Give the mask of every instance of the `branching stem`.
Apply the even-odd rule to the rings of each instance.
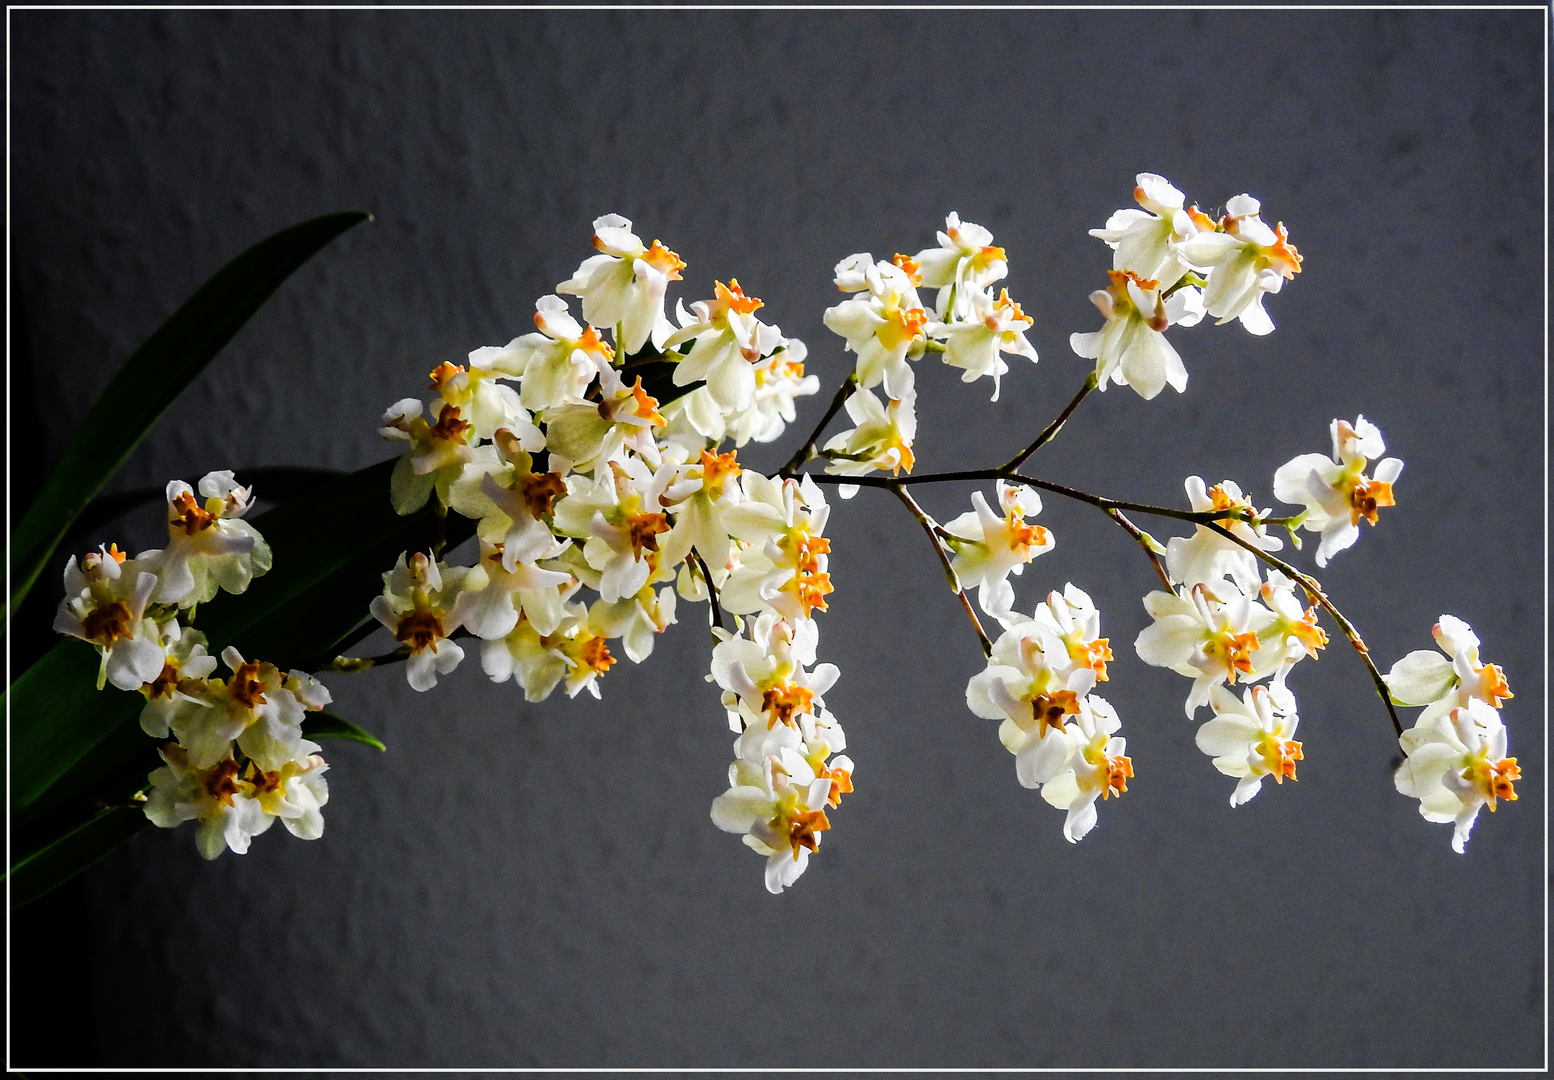
[[[1107,514],[1130,534],[1139,544],[1151,561],[1166,590],[1174,592],[1174,587],[1149,538],[1120,511],[1116,509],[1106,510]]]
[[[896,486],[891,489],[903,503],[928,536],[943,567],[949,587],[955,592],[978,638],[984,656],[991,656],[992,644],[962,587],[940,540],[941,529],[935,521],[924,511],[904,488]]]
[[[808,438],[788,461],[777,471],[780,476],[795,476],[800,467],[815,456],[816,445],[825,428],[842,408],[847,398],[857,386],[857,376],[855,371],[850,373],[838,389],[826,411]]]
[[[690,557],[694,562],[708,589],[709,601],[709,617],[712,630],[725,629],[723,613],[720,603],[717,589],[711,577],[710,571],[704,559],[698,551],[693,547],[690,552]],[[720,639],[714,634],[715,641]]]
[[[1003,470],[1010,472],[1016,469],[1039,448],[1054,437],[1071,415],[1090,392],[1096,389],[1098,382],[1096,373],[1092,369],[1079,391],[1059,415],[1037,437],[1033,442],[1003,466]]]
[[[1063,496],[1101,509],[1131,533],[1150,556],[1163,581],[1171,588],[1168,576],[1138,529],[1121,514],[1125,511],[1148,514],[1188,522],[1212,529],[1253,554],[1261,561],[1281,571],[1301,585],[1311,599],[1323,608],[1351,643],[1371,677],[1396,732],[1401,736],[1403,725],[1393,705],[1384,680],[1360,634],[1323,591],[1315,579],[1230,532],[1221,522],[1233,519],[1255,524],[1281,524],[1287,519],[1257,519],[1245,511],[1219,510],[1197,512],[1103,497],[1065,485],[1021,474],[1008,467],[966,470],[901,477],[844,477],[811,473],[811,479],[820,484],[856,484],[860,486],[885,488],[905,497],[907,487],[918,484],[1002,479]]]

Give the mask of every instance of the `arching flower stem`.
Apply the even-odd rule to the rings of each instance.
[[[842,383],[824,414],[808,438],[788,461],[778,471],[777,475],[785,477],[795,476],[804,463],[815,457],[816,445],[825,428],[843,407],[847,399],[857,386],[857,374],[854,370]]]
[[[1155,549],[1158,545],[1132,522],[1120,511],[1115,508],[1105,512],[1137,541],[1153,564],[1166,590],[1174,593],[1174,587]]]
[[[1098,377],[1093,369],[1087,376],[1079,391],[1063,410],[1036,438],[1032,443],[1004,465],[1003,469],[1011,472],[1016,469],[1039,448],[1054,437],[1083,400],[1098,386]]]
[[[1252,516],[1243,512],[1219,510],[1198,512],[1107,498],[1064,485],[1021,474],[1006,467],[996,468],[930,473],[894,478],[865,476],[842,477],[812,473],[811,480],[823,484],[852,484],[895,491],[911,509],[916,507],[904,488],[918,484],[1005,479],[1093,506],[1117,520],[1132,535],[1136,529],[1120,515],[1124,511],[1148,514],[1202,525],[1221,534],[1239,546],[1251,551],[1258,560],[1283,572],[1301,585],[1310,598],[1327,612],[1348,639],[1368,671],[1398,735],[1404,729],[1392,703],[1383,678],[1359,632],[1325,594],[1314,578],[1237,536],[1218,522],[1234,517],[1253,522]],[[944,561],[943,549],[926,516],[916,509],[914,515],[929,533]],[[1140,532],[1135,537],[1154,560],[1154,556]],[[1169,585],[1169,579],[1157,562],[1156,569]],[[962,592],[962,600],[975,623],[975,618]],[[987,641],[978,624],[979,638]],[[959,587],[952,577],[952,587]],[[1256,519],[1266,524],[1269,519]]]
[[[713,631],[724,629],[724,618],[716,586],[712,579],[709,569],[702,555],[693,547],[689,554],[708,589],[709,603],[709,616]],[[722,640],[714,633],[714,642]]]
[[[919,505],[901,485],[892,483],[885,485],[896,494],[928,536],[943,568],[950,588],[955,592],[976,634],[985,657],[991,655],[992,643],[983,628],[952,566],[939,538],[940,527]]]

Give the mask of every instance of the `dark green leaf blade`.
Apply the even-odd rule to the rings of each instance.
[[[339,739],[357,742],[374,748],[379,751],[385,751],[386,747],[381,741],[361,727],[344,718],[329,712],[308,713],[303,723],[303,733],[305,737],[315,740],[330,739]]]
[[[371,218],[368,213],[353,211],[325,215],[285,229],[248,249],[210,278],[130,357],[89,411],[58,464],[16,528],[10,547],[11,590],[6,609],[13,612],[32,586],[72,521],[111,477],[160,416],[293,271],[341,233]]]
[[[84,823],[19,861],[9,872],[11,907],[16,908],[37,899],[99,860],[150,823],[139,806],[112,806],[99,811]]]

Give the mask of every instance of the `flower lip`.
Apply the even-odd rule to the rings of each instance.
[[[199,505],[191,492],[183,491],[171,499],[169,525],[180,529],[188,536],[193,536],[211,527],[216,520],[214,516]]]

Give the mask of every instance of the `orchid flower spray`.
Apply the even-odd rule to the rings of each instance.
[[[1063,335],[1020,306],[1019,263],[988,229],[951,212],[915,254],[852,253],[835,262],[831,280],[843,297],[818,316],[847,375],[782,467],[763,473],[751,448],[783,439],[821,383],[805,366],[812,348],[781,330],[753,275],[697,276],[675,251],[615,212],[593,221],[592,253],[533,303],[532,330],[431,364],[423,393],[388,405],[377,429],[397,453],[376,496],[398,517],[434,527],[426,541],[386,557],[357,611],[358,628],[310,669],[283,667],[205,634],[203,612],[262,583],[279,559],[248,513],[257,495],[226,470],[166,485],[167,543],[131,558],[113,545],[68,558],[54,629],[92,651],[102,693],[141,694],[140,724],[161,759],[137,796],[149,821],[164,828],[192,820],[201,854],[241,853],[277,820],[301,839],[319,839],[329,793],[317,733],[339,733],[323,712],[332,695],[314,675],[344,676],[395,665],[418,694],[478,671],[526,701],[608,693],[613,670],[649,661],[694,606],[707,607],[706,685],[690,686],[676,710],[733,736],[726,788],[711,800],[710,821],[762,859],[761,880],[772,894],[795,886],[850,814],[870,812],[852,793],[869,779],[867,738],[851,746],[839,714],[846,675],[826,645],[826,612],[846,591],[832,575],[832,509],[865,492],[895,500],[921,532],[982,659],[966,666],[965,708],[1014,759],[1014,780],[1063,815],[1031,809],[1040,826],[1076,844],[1131,810],[1152,769],[1129,753],[1120,714],[1097,689],[1160,667],[1183,678],[1152,713],[1126,723],[1174,726],[1204,754],[1203,792],[1250,815],[1336,755],[1332,718],[1299,714],[1295,668],[1344,642],[1367,672],[1403,757],[1393,780],[1428,822],[1453,823],[1452,848],[1461,853],[1478,818],[1516,800],[1523,767],[1509,753],[1511,688],[1464,619],[1442,614],[1432,630],[1436,649],[1410,652],[1383,674],[1357,629],[1314,574],[1291,561],[1311,533],[1319,571],[1387,522],[1403,467],[1368,418],[1315,418],[1272,476],[1185,475],[1183,504],[1166,507],[1078,489],[1038,474],[1041,448],[1078,421],[1088,395],[1124,386],[1127,409],[1190,390],[1195,334],[1230,333],[1257,364],[1283,289],[1306,269],[1285,225],[1244,192],[1210,213],[1161,175],[1138,173],[1131,202],[1097,227],[1092,302],[1102,321]],[[1029,443],[993,465],[934,472],[921,468],[919,411],[933,406],[918,377],[939,362],[997,402],[1027,379],[1059,380],[1071,400]],[[1041,556],[1080,541],[1052,510],[1065,502],[1092,508],[1099,529],[1121,528],[1138,556],[1139,606],[1103,616],[1134,648],[1119,658],[1082,583],[1056,581]],[[955,517],[938,522],[914,494],[927,485],[960,486]],[[378,655],[349,655],[372,631],[388,644]],[[1136,522],[1145,517],[1182,534],[1157,538]],[[1397,709],[1422,710],[1407,727]]]

